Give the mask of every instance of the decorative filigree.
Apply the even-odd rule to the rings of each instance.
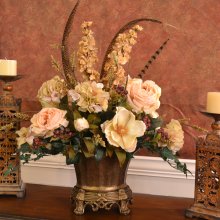
[[[10,129],[0,131],[0,184],[14,184],[19,183],[20,179],[19,174],[20,170],[14,171],[7,175],[4,175],[5,171],[7,170],[9,166],[13,166],[14,168],[19,162],[19,158],[17,154],[16,156],[16,149],[17,147],[15,130],[17,130],[19,125],[17,124],[19,123],[14,123],[13,126],[12,125]],[[4,126],[11,123],[11,119],[15,118],[14,117],[14,114],[16,109],[15,109],[11,111],[8,110],[0,113],[0,126]]]
[[[91,206],[91,207],[93,211],[97,211],[100,209],[110,210],[115,203],[119,208],[120,213],[126,215],[130,213],[130,209],[128,208],[128,204],[131,203],[132,197],[132,192],[129,187],[130,186],[126,186],[117,190],[111,191],[106,191],[106,192],[95,190],[96,191],[91,190],[83,189],[76,186],[73,188],[71,197],[72,203],[76,205],[75,206],[74,213],[80,215],[84,214],[84,209],[85,211],[86,206]]]
[[[3,82],[3,93],[0,97],[0,194],[10,194],[17,195],[17,197],[24,197],[24,185],[21,180],[20,169],[19,162],[20,164],[19,156],[16,152],[17,148],[16,134],[15,131],[18,130],[20,125],[19,122],[23,116],[20,112],[21,100],[14,98],[11,92],[12,90],[12,85],[6,82]],[[9,81],[12,80],[9,76],[8,78]],[[17,169],[12,169],[10,168],[17,167]],[[8,173],[9,168],[12,172]]]
[[[218,205],[218,191],[219,187],[220,167],[220,148],[219,150],[215,149],[211,149],[207,147],[199,147],[198,145],[197,169],[196,193],[195,200],[198,204],[199,204],[207,208],[208,207],[210,208],[219,206]]]
[[[197,142],[196,159],[196,167],[195,190],[195,197],[193,206],[190,209],[186,210],[186,217],[199,217],[204,219],[215,220],[220,219],[220,205],[219,201],[220,199],[220,137],[214,129],[212,133],[211,131],[205,138],[199,138]]]

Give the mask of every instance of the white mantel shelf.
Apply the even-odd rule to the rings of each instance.
[[[161,158],[155,157],[135,156],[135,158],[131,160],[128,171],[127,182],[131,188],[134,193],[138,193],[159,195],[179,197],[194,198],[195,165],[195,160],[181,159],[181,162],[187,163],[187,167],[193,174],[186,176],[180,172],[172,168],[165,162]],[[65,158],[60,155],[55,156],[51,156],[43,158],[41,160],[24,165],[22,165],[22,178],[24,182],[37,184],[59,186],[72,187],[75,185],[76,181],[74,166],[72,165],[67,166],[65,163]]]

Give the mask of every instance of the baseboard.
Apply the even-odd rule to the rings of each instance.
[[[191,160],[183,159],[180,161],[187,164],[188,169],[193,173],[190,175],[186,176],[180,172],[172,168],[165,162],[160,158],[154,157],[150,157],[136,156],[130,163],[128,171],[127,182],[131,188],[134,193],[138,193],[159,195],[181,197],[194,198],[195,160]],[[33,162],[22,166],[22,178],[24,182],[29,183],[34,183],[38,184],[71,187],[75,185],[76,181],[74,168],[72,165],[68,166],[65,163],[65,158],[59,155],[44,158],[39,161]]]

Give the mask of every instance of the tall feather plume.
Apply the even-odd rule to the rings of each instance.
[[[168,42],[169,40],[168,38],[160,47],[159,49],[154,52],[154,53],[147,62],[144,67],[138,75],[140,78],[143,78],[143,76],[148,68],[149,68],[150,64],[151,66],[152,64],[157,58]]]
[[[157,23],[162,23],[161,21],[153,19],[145,18],[139,18],[141,19],[136,19],[131,21],[126,24],[116,33],[108,47],[104,57],[102,65],[101,70],[100,78],[102,79],[105,75],[106,77],[106,73],[104,69],[106,63],[109,58],[108,59],[108,55],[113,49],[114,43],[115,45],[116,40],[119,35],[120,34],[131,28],[138,23],[142,21],[152,22]]]
[[[70,58],[68,46],[68,38],[71,31],[72,26],[75,14],[78,6],[80,2],[80,0],[77,0],[77,2],[74,7],[70,14],[65,27],[62,40],[62,46],[61,50],[62,58],[63,69],[64,73],[64,77],[67,83],[68,87],[73,87],[76,83],[76,77],[74,73],[74,68],[72,68],[70,62]]]

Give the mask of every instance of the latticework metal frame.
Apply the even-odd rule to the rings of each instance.
[[[15,99],[11,92],[12,88],[11,84],[3,81],[3,92],[0,97],[0,126],[3,127],[10,124],[11,126],[0,130],[0,194],[8,194],[15,195],[18,197],[23,197],[25,193],[25,187],[21,179],[21,175],[19,155],[16,152],[17,147],[16,136],[16,130],[18,130],[20,126],[19,120],[17,120],[16,113],[20,112],[21,104],[21,99]],[[6,173],[8,169],[11,169],[10,173]],[[16,169],[12,169],[12,167]]]

